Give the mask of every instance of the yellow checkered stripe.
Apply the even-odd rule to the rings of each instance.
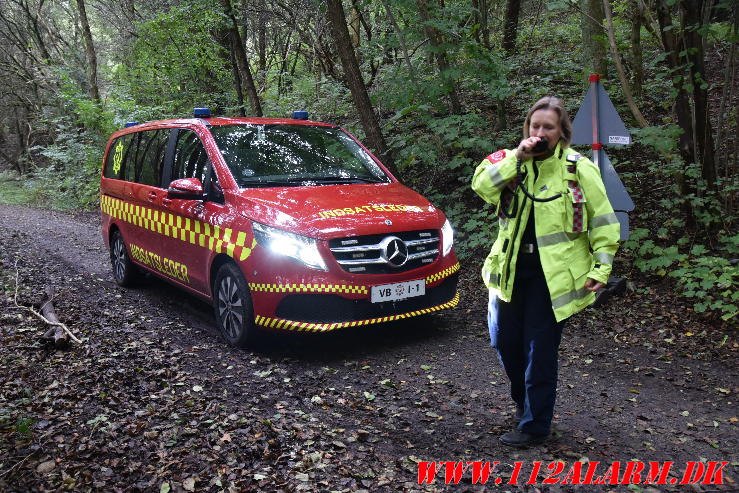
[[[442,271],[429,276],[426,279],[426,283],[430,284],[445,278],[455,273],[460,270],[460,264],[456,262],[456,264]]]
[[[307,292],[330,293],[359,294],[368,295],[368,290],[367,286],[346,285],[340,284],[271,284],[249,283],[249,288],[254,291],[278,293],[293,292]]]
[[[300,322],[283,319],[266,317],[258,315],[254,318],[257,325],[269,328],[303,332],[326,332],[342,328],[360,326],[394,321],[412,317],[454,307],[458,304],[460,298],[458,291],[452,300],[448,302],[428,308],[391,316],[356,321],[328,323],[320,323]]]
[[[247,236],[245,232],[216,226],[196,220],[134,204],[108,196],[102,195],[101,200],[101,211],[110,216],[139,227],[208,249],[218,253],[224,253],[237,260],[242,261],[249,257],[256,244],[256,240],[252,238],[251,243],[247,245]]]

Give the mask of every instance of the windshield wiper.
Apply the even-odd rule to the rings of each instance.
[[[251,179],[247,180],[241,180],[241,187],[248,188],[266,186],[270,187],[275,186],[291,187],[300,186],[308,180],[302,179],[299,181],[290,180],[260,179]]]
[[[353,176],[341,177],[316,177],[294,176],[286,176],[278,179],[272,178],[266,178],[254,177],[241,180],[242,186],[246,188],[250,187],[271,186],[302,186],[312,184],[320,184],[324,185],[337,184],[362,183],[383,183],[386,181],[374,178]]]
[[[346,177],[318,177],[309,179],[308,181],[313,181],[318,182],[324,184],[331,184],[354,183],[381,183],[385,181],[374,178],[353,176],[348,176]]]

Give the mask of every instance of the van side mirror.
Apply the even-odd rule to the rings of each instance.
[[[167,197],[171,199],[202,200],[204,199],[204,192],[202,182],[197,178],[183,178],[172,181],[170,184],[167,191]]]

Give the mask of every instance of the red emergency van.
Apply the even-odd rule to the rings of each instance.
[[[109,247],[115,282],[127,287],[143,269],[212,303],[218,327],[229,344],[242,347],[252,341],[258,329],[320,331],[392,321],[453,307],[458,303],[457,280],[459,265],[454,253],[452,228],[443,213],[422,196],[401,184],[360,142],[337,126],[307,120],[306,112],[295,112],[292,119],[241,118],[214,118],[206,108],[198,108],[192,118],[135,124],[112,134],[105,151],[100,191],[103,238]]]

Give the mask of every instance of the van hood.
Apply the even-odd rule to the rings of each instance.
[[[361,184],[300,187],[243,188],[234,197],[235,205],[242,215],[251,220],[295,233],[320,239],[423,229],[440,229],[446,217],[420,194],[399,183],[384,184]]]

